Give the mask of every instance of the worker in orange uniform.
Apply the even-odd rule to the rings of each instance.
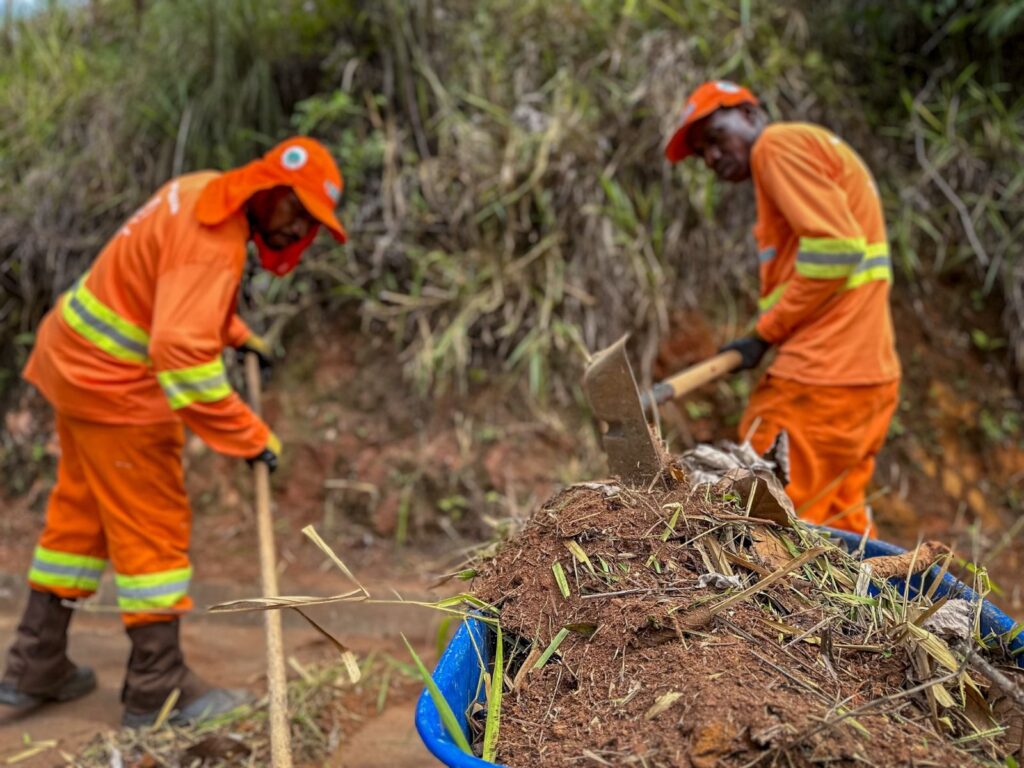
[[[262,266],[279,276],[292,270],[323,224],[340,243],[347,237],[334,212],[344,182],[326,148],[309,138],[291,138],[245,166],[222,173],[201,171],[170,180],[121,227],[94,261],[43,320],[24,375],[54,406],[61,454],[44,526],[29,572],[30,599],[10,649],[0,689],[0,703],[20,709],[77,698],[96,688],[94,671],[74,665],[66,655],[69,601],[93,595],[109,560],[114,572],[118,602],[132,644],[122,694],[125,726],[151,724],[174,689],[179,691],[175,722],[186,722],[222,713],[241,704],[244,693],[205,685],[186,665],[179,642],[179,616],[191,608],[189,546],[191,519],[181,460],[185,425],[218,452],[275,467],[281,443],[230,387],[221,353],[227,346],[265,353],[262,344],[235,312],[249,242],[255,243]]]
[[[876,184],[861,158],[845,143],[825,128],[805,123],[771,123],[750,90],[724,80],[702,84],[685,104],[681,124],[666,146],[666,157],[673,163],[695,154],[723,180],[736,183],[753,179],[758,218],[754,231],[760,261],[760,313],[753,333],[724,346],[742,353],[741,370],[756,367],[770,347],[778,347],[775,359],[753,393],[740,424],[741,439],[749,438],[755,450],[763,454],[783,429],[790,439],[791,480],[786,489],[802,519],[855,531],[874,533],[865,493],[897,403],[900,372],[889,305],[892,269],[882,209]]]

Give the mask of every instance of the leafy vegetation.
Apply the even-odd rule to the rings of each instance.
[[[660,150],[686,92],[708,77],[731,77],[755,88],[775,118],[815,120],[835,128],[868,158],[884,192],[902,289],[926,296],[934,277],[976,285],[984,301],[1005,305],[1007,349],[1024,364],[1024,265],[1021,261],[1024,105],[1020,89],[1024,1],[967,5],[948,0],[752,3],[747,0],[545,0],[429,3],[304,1],[96,0],[85,7],[60,7],[9,23],[0,70],[0,328],[0,366],[8,384],[27,353],[40,315],[94,256],[108,235],[164,178],[181,171],[241,163],[293,130],[325,138],[341,159],[348,184],[343,215],[354,236],[348,249],[322,247],[299,275],[280,281],[257,277],[250,310],[278,338],[298,311],[327,311],[358,298],[368,327],[391,336],[405,355],[409,376],[424,389],[464,386],[498,366],[523,372],[536,394],[569,394],[581,355],[629,329],[637,333],[642,360],[649,364],[673,306],[704,306],[726,331],[743,329],[755,287],[748,231],[753,214],[749,193],[717,183],[696,163],[672,170]]]

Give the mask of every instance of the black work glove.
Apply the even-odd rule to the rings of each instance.
[[[719,353],[731,350],[740,352],[742,359],[741,364],[734,370],[747,370],[757,367],[772,344],[754,334],[754,335],[739,338],[725,345],[718,350]]]
[[[259,365],[261,385],[266,386],[269,382],[273,366],[270,347],[262,337],[253,334],[240,346],[236,348],[237,361],[244,371],[245,356],[249,351],[257,355]]]
[[[281,453],[281,445],[280,441],[272,431],[268,436],[267,444],[261,452],[257,455],[246,459],[247,464],[252,468],[256,462],[262,462],[266,464],[271,474],[276,470],[278,463],[278,458]]]

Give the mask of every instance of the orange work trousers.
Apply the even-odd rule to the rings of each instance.
[[[789,435],[791,480],[786,490],[802,520],[871,535],[875,533],[865,495],[875,467],[875,456],[884,444],[889,424],[898,403],[898,381],[868,386],[833,386],[805,384],[767,374],[752,394],[739,428],[741,440],[749,436],[753,449],[762,454],[769,449],[779,432],[784,429]]]
[[[56,422],[61,451],[55,485],[49,499],[45,527],[35,551],[29,575],[30,586],[67,598],[87,597],[96,591],[108,559],[113,566],[119,607],[126,625],[132,626],[170,620],[193,606],[188,591],[192,571],[188,555],[191,526],[191,512],[184,484],[181,456],[185,433],[180,421],[143,425],[116,425],[79,420],[57,413]]]

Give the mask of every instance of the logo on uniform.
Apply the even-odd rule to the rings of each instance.
[[[340,188],[330,180],[324,180],[324,188],[326,193],[333,203],[336,205],[340,198]]]
[[[284,168],[291,171],[297,170],[303,167],[306,163],[308,159],[308,152],[302,147],[297,145],[293,145],[284,150],[281,157],[281,163]]]
[[[740,87],[734,83],[727,81],[717,81],[716,86],[718,90],[727,93],[736,93],[740,91]]]

